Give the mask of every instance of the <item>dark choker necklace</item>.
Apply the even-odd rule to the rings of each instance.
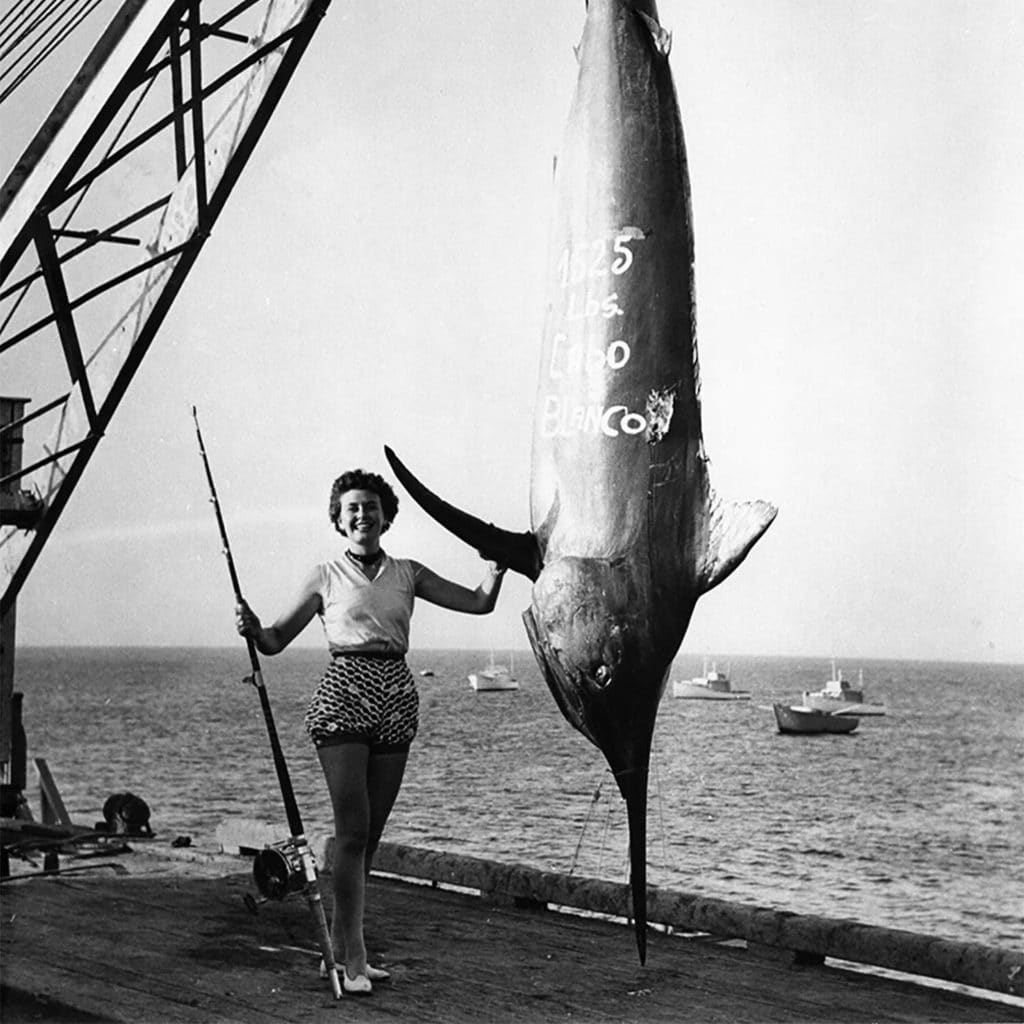
[[[346,548],[345,553],[351,560],[364,567],[372,565],[378,561],[384,554],[383,549],[378,549],[378,551],[371,554],[363,554],[352,551]]]

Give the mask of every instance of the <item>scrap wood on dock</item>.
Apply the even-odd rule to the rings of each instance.
[[[121,873],[103,869],[12,881],[3,884],[3,1021],[15,1024],[22,1021],[243,1022],[331,1021],[346,1018],[406,1021],[731,1021],[998,1021],[1022,1019],[1022,1002],[857,972],[825,963],[798,963],[793,956],[769,955],[734,938],[703,933],[691,938],[652,929],[647,966],[639,966],[628,929],[604,917],[543,911],[543,902],[494,891],[484,895],[392,876],[393,867],[433,864],[444,872],[478,870],[489,862],[388,846],[380,852],[389,874],[370,879],[367,935],[371,961],[391,970],[392,981],[377,985],[369,999],[345,998],[339,1005],[317,973],[319,954],[311,936],[307,909],[300,898],[264,903],[255,916],[245,905],[255,888],[245,860],[222,858],[216,863],[131,855],[120,857]],[[530,869],[515,869],[530,881]]]

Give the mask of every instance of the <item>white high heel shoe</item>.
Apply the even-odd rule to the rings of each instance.
[[[349,977],[346,970],[342,964],[339,969],[343,990],[346,994],[353,995],[368,995],[372,994],[372,984],[367,974],[360,974],[353,978]]]
[[[338,962],[337,969],[342,977],[344,990],[355,995],[355,991],[351,986],[356,985],[362,977],[370,982],[379,981],[377,982],[387,981],[390,977],[390,973],[386,970],[377,968],[367,965],[365,975],[360,975],[355,979],[349,979],[342,965]],[[321,958],[319,969],[319,975],[322,980],[327,979],[327,969],[325,961]]]

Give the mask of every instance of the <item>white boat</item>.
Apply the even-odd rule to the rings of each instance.
[[[709,672],[705,661],[703,676],[687,680],[672,681],[673,698],[707,700],[750,700],[750,691],[732,690],[728,672],[719,672],[715,664]]]
[[[804,691],[802,695],[802,704],[805,708],[858,717],[871,716],[881,716],[886,714],[885,703],[865,700],[863,689],[863,674],[861,669],[857,686],[842,677],[842,670],[837,670],[834,658],[832,664],[832,674],[822,690],[814,691]]]
[[[797,705],[784,705],[776,702],[772,705],[779,732],[783,734],[818,734],[827,733],[832,734],[853,732],[859,726],[859,717],[838,713],[830,713]]]
[[[516,690],[520,687],[514,675],[513,660],[511,653],[508,666],[495,663],[493,650],[490,655],[490,660],[487,668],[468,675],[470,686],[476,691],[501,691]]]

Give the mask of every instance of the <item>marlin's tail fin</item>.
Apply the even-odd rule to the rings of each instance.
[[[499,528],[467,513],[446,502],[423,485],[405,466],[391,449],[385,445],[385,455],[398,479],[424,511],[461,540],[478,550],[482,557],[496,560],[534,581],[541,572],[541,557],[535,536],[529,531],[517,533]]]

